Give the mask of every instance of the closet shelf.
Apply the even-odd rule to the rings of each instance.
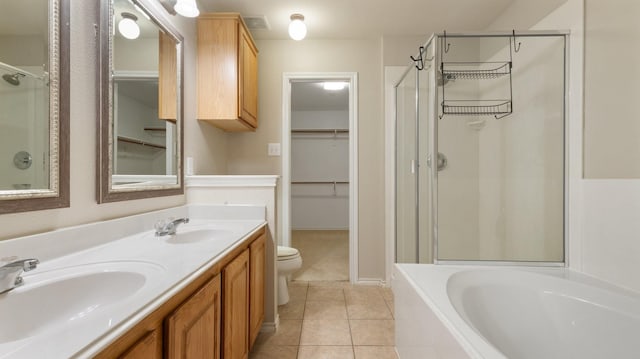
[[[148,142],[141,140],[129,137],[123,136],[117,136],[117,140],[121,142],[129,143],[157,149],[166,149],[166,146]]]
[[[152,127],[144,127],[145,132],[146,131],[157,132],[166,132],[166,128]]]
[[[442,73],[445,78],[454,79],[493,79],[508,75],[511,73],[511,62],[442,62]]]
[[[501,115],[507,115],[512,113],[512,102],[509,100],[478,100],[474,101],[468,100],[447,100],[442,103],[443,114],[450,115],[492,115],[496,116]]]

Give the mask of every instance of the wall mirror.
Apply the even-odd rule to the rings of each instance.
[[[65,207],[69,205],[69,0],[21,0],[23,1],[0,1],[0,157],[0,213],[7,213]]]
[[[160,12],[146,1],[138,0],[101,0],[100,55],[99,81],[101,90],[99,96],[100,110],[98,168],[98,203],[180,194],[183,193],[182,160],[183,115],[182,104],[182,37]]]

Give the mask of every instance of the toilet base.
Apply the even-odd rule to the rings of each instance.
[[[288,289],[287,276],[285,275],[279,275],[278,278],[278,305],[283,305],[288,303],[290,298],[289,296]]]

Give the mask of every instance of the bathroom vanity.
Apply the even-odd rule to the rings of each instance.
[[[190,205],[101,222],[0,242],[0,253],[21,258],[34,257],[41,261],[35,270],[22,274],[24,284],[0,296],[0,313],[4,321],[15,323],[15,327],[0,330],[0,358],[36,358],[40,357],[155,358],[191,357],[204,358],[246,358],[261,326],[265,311],[265,272],[270,260],[265,254],[270,232],[266,228],[265,206],[233,206]],[[157,221],[172,218],[190,217],[189,223],[180,225],[175,235],[156,236],[151,229]]]
[[[248,357],[250,347],[255,340],[264,316],[264,299],[265,227],[263,226],[242,242],[231,252],[213,264],[202,274],[168,300],[134,327],[125,333],[114,343],[98,354],[96,358],[196,358],[219,358],[222,347],[226,358]]]

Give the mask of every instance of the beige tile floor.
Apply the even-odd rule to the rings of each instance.
[[[273,333],[260,333],[250,355],[252,359],[396,359],[394,333],[393,294],[389,288],[369,286],[354,286],[345,281],[292,281],[289,286],[290,300],[288,304],[279,307],[280,323],[278,330]]]
[[[313,281],[345,281],[349,280],[349,271],[348,267],[349,263],[349,232],[344,230],[294,230],[292,233],[292,246],[300,251],[303,263],[301,269],[292,275],[294,280]]]

